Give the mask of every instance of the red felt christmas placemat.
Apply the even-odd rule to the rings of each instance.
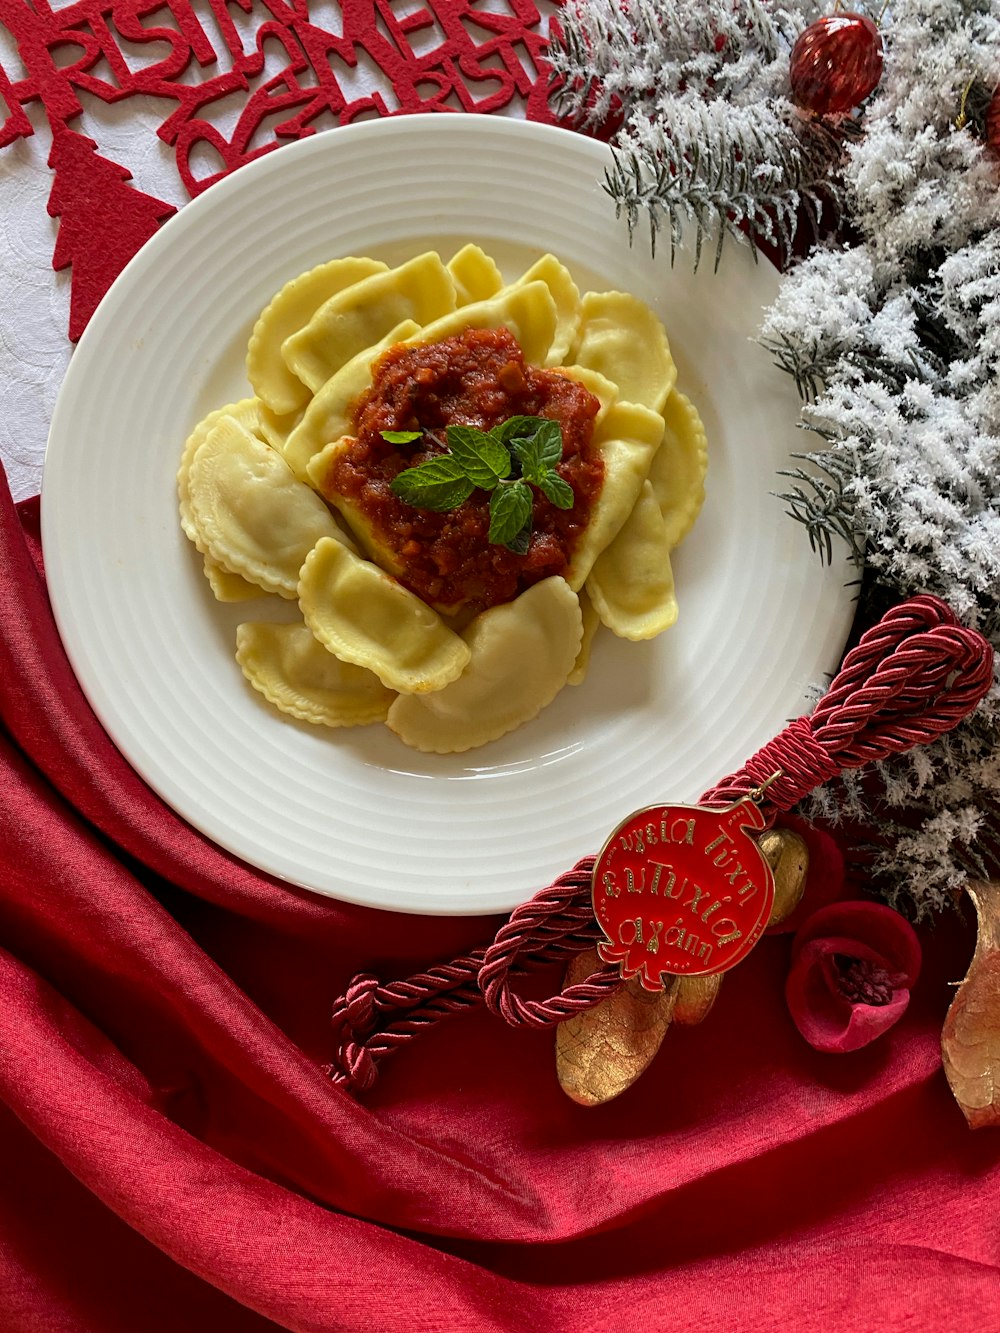
[[[130,184],[131,172],[102,152],[99,138],[80,131],[89,110],[156,104],[154,129],[147,113],[136,123],[138,135],[154,133],[170,150],[186,195],[195,196],[243,164],[292,141],[366,117],[423,112],[515,112],[546,120],[545,17],[533,0],[505,0],[499,5],[470,0],[431,0],[417,4],[387,0],[319,6],[281,0],[209,0],[202,4],[181,0],[84,0],[58,8],[43,0],[0,0],[0,20],[16,49],[18,70],[0,67],[0,97],[7,110],[0,128],[0,150],[35,132],[31,111],[41,109],[51,130],[53,183],[47,209],[60,223],[53,263],[57,269],[73,266],[69,336],[76,341],[115,276],[175,208]]]

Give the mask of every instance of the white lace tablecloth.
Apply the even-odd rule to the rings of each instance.
[[[28,108],[36,134],[0,150],[0,438],[0,457],[16,500],[39,492],[47,433],[56,398],[73,350],[67,335],[71,281],[69,269],[56,274],[51,265],[59,221],[46,213],[53,177],[47,165],[52,137],[43,111],[35,103]],[[128,167],[136,187],[178,207],[187,200],[170,149],[154,136],[162,116],[151,100],[108,106],[93,99],[75,127],[96,140],[102,154]],[[0,26],[0,57],[6,70],[16,73],[20,65],[10,35]]]

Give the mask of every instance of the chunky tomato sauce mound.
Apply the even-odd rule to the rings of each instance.
[[[393,346],[374,363],[372,387],[355,404],[352,442],[332,463],[323,488],[353,503],[400,563],[399,581],[427,602],[481,609],[510,600],[533,583],[566,570],[604,480],[604,464],[592,447],[593,425],[600,403],[584,386],[567,375],[526,365],[519,343],[507,329],[470,330],[434,344]],[[381,431],[431,431],[444,441],[447,425],[469,425],[485,431],[516,415],[543,417],[560,422],[564,454],[555,469],[574,490],[574,507],[561,511],[535,487],[531,542],[523,556],[489,541],[489,493],[478,489],[457,508],[444,514],[410,506],[394,496],[389,485],[400,472],[447,451],[427,436],[409,445],[392,445],[382,438]]]

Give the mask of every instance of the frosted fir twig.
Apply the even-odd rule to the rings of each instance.
[[[826,564],[832,563],[834,538],[839,538],[847,545],[850,560],[860,569],[865,562],[865,549],[861,527],[845,489],[850,483],[856,469],[856,461],[847,450],[827,450],[792,455],[804,466],[780,470],[779,475],[796,483],[790,490],[776,495],[789,506],[786,512],[805,527],[812,551]]]
[[[660,103],[682,94],[705,101],[717,100],[736,105],[750,105],[787,91],[787,58],[797,34],[820,12],[814,3],[772,5],[763,0],[704,0],[700,4],[671,0],[575,0],[564,8],[546,56],[558,80],[553,103],[560,114],[575,118],[585,129],[603,125],[613,110],[625,118],[637,107],[653,113]]]
[[[818,236],[825,207],[838,204],[840,191],[830,171],[840,152],[840,139],[820,123],[806,123],[784,99],[748,108],[678,97],[661,106],[656,123],[643,116],[633,116],[621,131],[614,145],[614,164],[607,177],[606,188],[627,221],[631,236],[645,217],[653,250],[662,229],[667,234],[672,261],[685,236],[693,233],[696,268],[706,236],[715,236],[717,266],[726,237],[773,245],[788,254],[799,222],[806,220],[814,237]]]
[[[612,140],[614,162],[605,184],[633,235],[645,218],[653,248],[662,230],[667,234],[672,258],[686,227],[693,226],[696,263],[707,234],[716,238],[716,264],[726,237],[771,244],[788,253],[797,226],[803,221],[818,235],[822,215],[840,200],[835,173],[846,129],[803,117],[788,99],[788,57],[797,34],[820,12],[814,3],[771,5],[761,0],[703,0],[700,4],[659,0],[577,0],[563,14],[548,57],[557,77],[554,106],[585,129],[604,125],[612,118],[619,126]]]

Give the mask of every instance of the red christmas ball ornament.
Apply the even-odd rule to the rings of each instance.
[[[790,60],[790,80],[793,97],[797,105],[818,115],[844,114],[859,106],[879,84],[883,67],[882,39],[876,24],[867,16],[851,13],[839,13],[818,19],[804,30],[793,47]]]
[[[985,117],[985,141],[987,146],[995,156],[1000,157],[1000,86],[993,92]]]

